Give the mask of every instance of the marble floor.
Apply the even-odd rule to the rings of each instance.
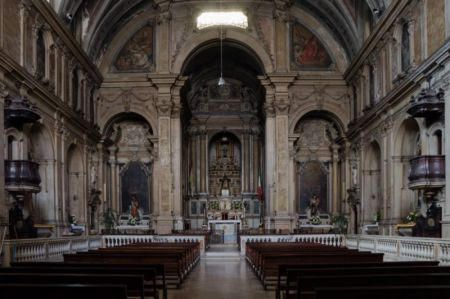
[[[247,264],[244,259],[239,260],[227,259],[202,259],[200,262],[183,283],[180,289],[169,289],[168,295],[168,299],[192,299],[196,298],[201,299],[267,299],[272,299],[276,297],[274,291],[264,291],[261,284],[250,268]]]

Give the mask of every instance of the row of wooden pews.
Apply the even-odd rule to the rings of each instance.
[[[382,254],[374,254],[367,252],[360,252],[341,247],[334,247],[317,244],[299,243],[247,243],[247,260],[265,287],[274,286],[273,280],[276,276],[276,298],[328,299],[377,298],[423,298],[423,294],[427,294],[433,298],[441,297],[450,290],[450,267],[439,267],[436,261],[384,262]]]
[[[23,298],[34,298],[33,294],[39,293],[42,298],[72,298],[70,294],[78,294],[74,298],[113,298],[122,299],[130,297],[147,298],[160,298],[167,299],[167,288],[172,287],[179,287],[200,259],[200,245],[197,241],[189,243],[141,243],[64,255],[64,262],[26,262],[14,263],[8,268],[0,268],[0,298],[17,298],[16,293],[23,294]],[[98,286],[98,290],[114,286],[114,295],[108,296],[100,295],[95,287],[93,292],[91,286]]]

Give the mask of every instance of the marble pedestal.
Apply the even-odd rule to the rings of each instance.
[[[156,220],[156,233],[159,234],[171,234],[174,227],[174,218],[171,216],[158,216]]]

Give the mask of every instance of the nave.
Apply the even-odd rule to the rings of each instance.
[[[216,258],[212,259],[202,259],[196,268],[192,272],[186,282],[178,289],[169,291],[168,299],[175,299],[206,298],[223,299],[237,298],[246,299],[273,299],[274,295],[273,291],[265,291],[254,274],[249,266],[244,259]]]

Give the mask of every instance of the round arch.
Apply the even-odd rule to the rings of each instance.
[[[349,122],[348,117],[344,111],[338,107],[334,105],[328,104],[322,109],[318,110],[316,102],[312,102],[303,106],[296,111],[294,113],[290,118],[289,131],[290,134],[295,134],[295,130],[298,123],[302,118],[312,112],[322,113],[330,117],[337,124],[338,124],[341,130],[340,134],[341,133],[345,132],[348,122]]]
[[[150,125],[153,135],[156,136],[158,131],[157,128],[158,128],[156,119],[157,119],[156,115],[153,115],[150,111],[146,109],[142,109],[142,107],[135,104],[131,104],[128,112],[124,112],[122,106],[116,105],[112,108],[108,109],[106,113],[100,117],[99,122],[99,126],[104,134],[110,126],[115,122],[119,120],[125,115],[135,115],[144,120]]]
[[[181,47],[172,64],[172,72],[177,74],[182,72],[186,62],[199,47],[199,45],[204,45],[209,42],[218,40],[220,37],[217,30],[211,29],[200,30],[199,33],[186,41]],[[274,64],[273,60],[257,39],[241,30],[232,28],[227,28],[226,35],[226,40],[246,47],[252,51],[261,62],[263,67],[263,72],[268,73],[272,72],[274,68]]]

